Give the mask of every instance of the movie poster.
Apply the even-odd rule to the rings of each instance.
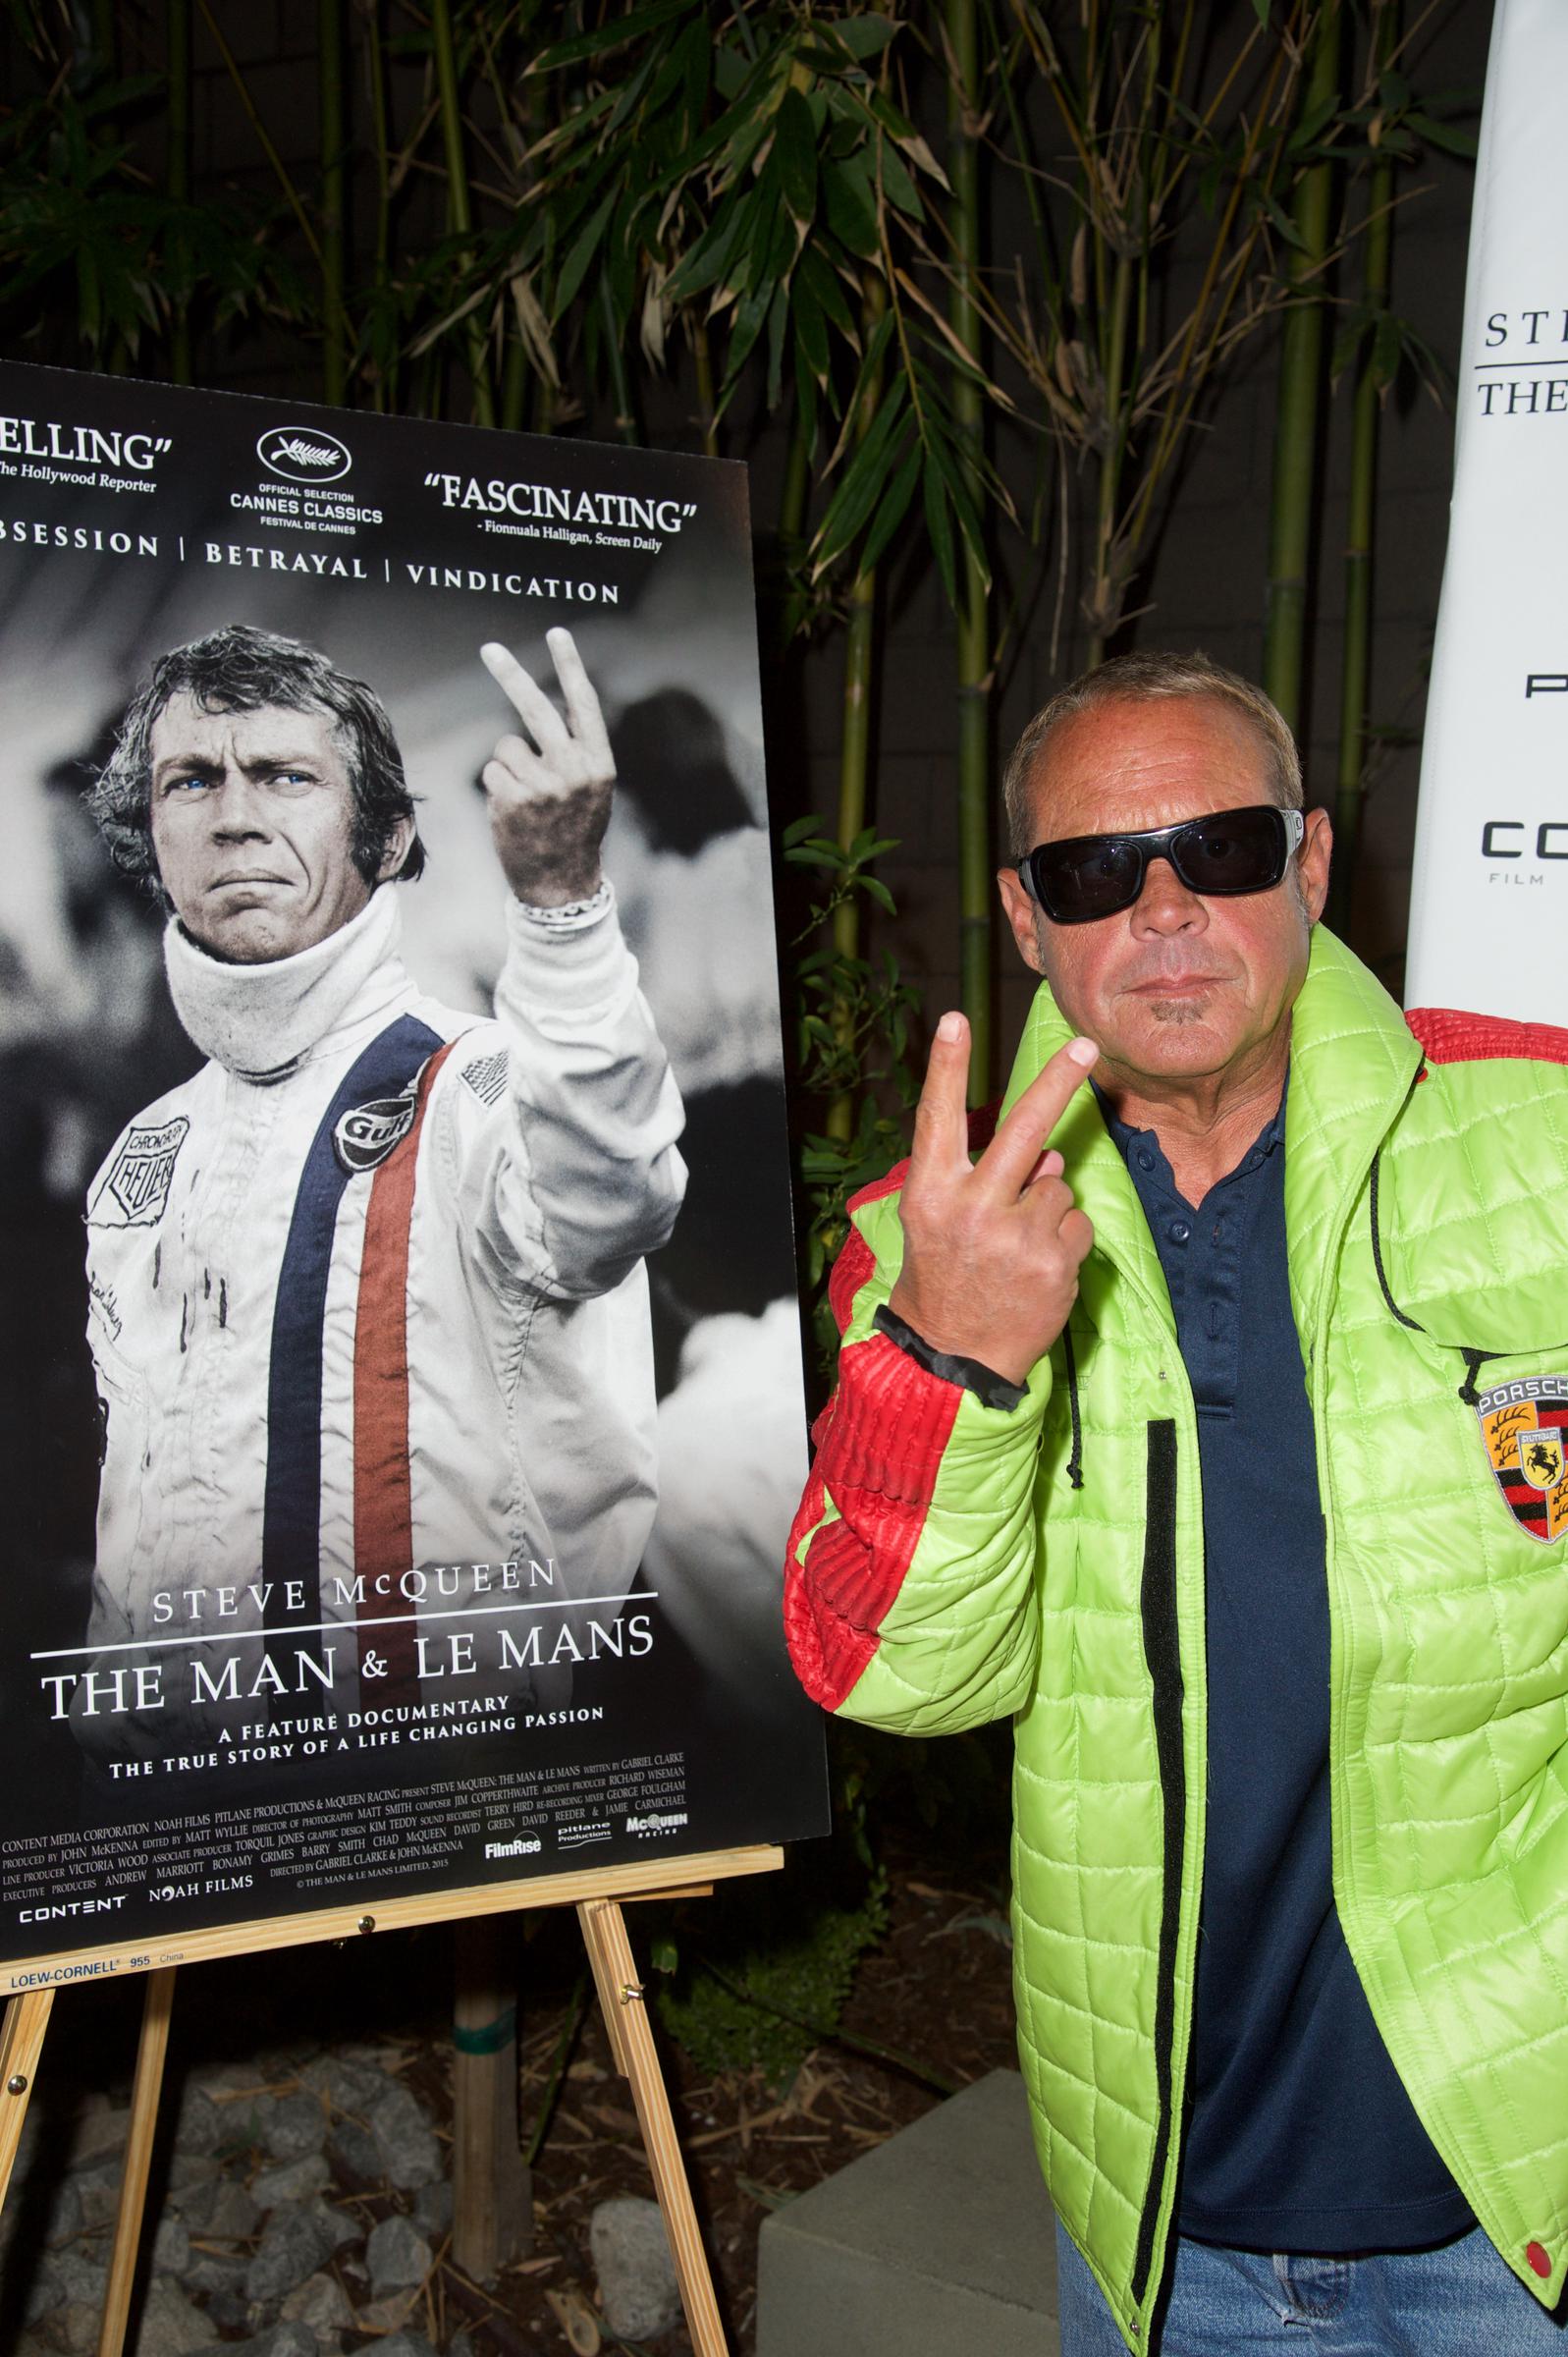
[[[8,744],[0,894],[6,1574],[0,1609],[0,1989],[25,1985],[21,1962],[308,1911],[825,1831],[821,1724],[791,1679],[778,1623],[783,1545],[805,1450],[745,478],[724,462],[427,424],[13,365],[0,369],[0,676]]]

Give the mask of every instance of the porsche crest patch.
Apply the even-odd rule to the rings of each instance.
[[[1519,1379],[1481,1393],[1475,1405],[1489,1462],[1504,1499],[1521,1528],[1543,1544],[1553,1542],[1568,1529],[1568,1374]]]

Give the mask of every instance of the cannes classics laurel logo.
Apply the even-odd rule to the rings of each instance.
[[[280,427],[267,430],[255,446],[261,463],[270,472],[292,482],[309,484],[332,482],[347,474],[352,463],[351,453],[341,441],[315,427]]]

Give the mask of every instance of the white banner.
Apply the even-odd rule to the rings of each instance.
[[[1568,567],[1562,550],[1568,504],[1568,155],[1560,96],[1568,82],[1568,9],[1563,0],[1496,0],[1479,155],[1459,377],[1455,486],[1425,735],[1412,897],[1407,1005],[1452,1007],[1522,1019],[1568,1021]]]

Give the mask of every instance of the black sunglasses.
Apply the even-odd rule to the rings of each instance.
[[[1095,921],[1133,906],[1141,895],[1150,861],[1166,858],[1183,886],[1203,896],[1239,896],[1270,890],[1282,880],[1290,857],[1304,840],[1305,820],[1301,811],[1269,804],[1218,811],[1162,829],[1084,836],[1037,845],[1018,861],[1018,873],[1026,891],[1052,922],[1064,925]]]

